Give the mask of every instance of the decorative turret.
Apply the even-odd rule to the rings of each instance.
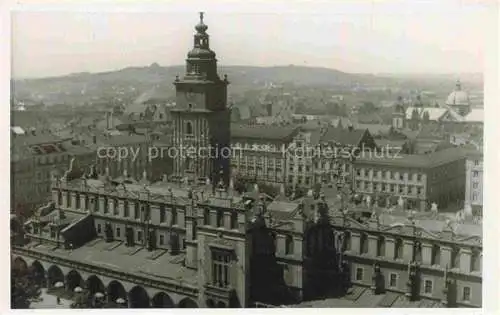
[[[371,288],[374,294],[379,294],[383,293],[384,285],[384,278],[380,268],[379,264],[374,264],[373,269],[372,284]]]
[[[418,280],[419,274],[418,276],[419,269],[418,265],[414,262],[410,262],[408,265],[408,274],[407,291],[405,294],[408,300],[413,301],[417,299],[418,297]]]
[[[216,70],[217,65],[216,54],[210,49],[209,42],[209,36],[206,32],[208,27],[204,22],[204,13],[200,11],[200,21],[195,27],[196,33],[194,36],[194,47],[188,54],[186,74],[185,79],[204,79],[212,81],[220,81]]]
[[[445,307],[452,307],[451,302],[451,296],[452,282],[450,278],[449,280],[449,271],[448,266],[447,264],[444,272],[443,287],[443,299],[442,297],[441,304]]]

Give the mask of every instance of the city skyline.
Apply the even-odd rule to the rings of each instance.
[[[473,3],[462,4],[456,1],[412,3],[388,1],[381,4],[353,3],[318,4],[313,11],[304,12],[296,5],[279,15],[262,12],[244,13],[237,10],[229,11],[206,10],[206,21],[211,39],[211,45],[225,65],[272,66],[293,64],[299,66],[324,67],[352,73],[391,73],[400,74],[423,73],[440,74],[477,73],[482,71],[485,48],[484,29],[488,21],[488,5]],[[163,66],[181,65],[186,56],[182,48],[190,45],[190,36],[195,31],[185,20],[196,20],[192,11],[173,11],[143,12],[108,12],[18,11],[12,13],[12,74],[14,78],[23,78],[55,76],[78,72],[97,72],[117,70],[131,66],[145,66],[155,62]],[[236,24],[240,27],[227,27]]]

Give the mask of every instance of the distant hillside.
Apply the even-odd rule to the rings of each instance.
[[[91,100],[111,98],[115,98],[120,95],[127,100],[134,97],[156,85],[164,86],[168,94],[174,92],[172,83],[177,75],[183,76],[185,69],[184,65],[163,67],[155,63],[150,66],[144,67],[130,67],[115,71],[96,73],[77,73],[64,76],[34,79],[14,80],[13,89],[15,97],[19,99],[36,97],[49,102],[76,103],[80,104]],[[249,66],[222,66],[218,67],[220,75],[227,74],[231,83],[230,92],[236,94],[251,89],[260,88],[267,84],[284,84],[291,83],[298,86],[352,87],[360,85],[365,86],[390,87],[409,87],[423,89],[428,88],[423,77],[414,78],[385,75],[357,74],[347,73],[332,69],[298,66],[255,67]],[[439,86],[445,80],[446,89],[453,87],[453,82],[457,79],[451,76],[445,79],[439,76]],[[435,78],[430,80],[435,82]],[[461,81],[466,82],[465,78]]]

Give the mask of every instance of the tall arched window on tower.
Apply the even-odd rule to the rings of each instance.
[[[192,123],[188,121],[187,123],[186,121],[186,133],[187,135],[191,135],[193,134],[193,130]]]

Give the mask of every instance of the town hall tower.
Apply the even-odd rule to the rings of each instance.
[[[203,20],[203,13],[200,13],[200,22],[195,26],[196,33],[194,37],[194,47],[188,54],[186,62],[186,72],[183,78],[177,77],[174,83],[176,90],[176,106],[172,111],[174,126],[173,146],[179,151],[181,147],[183,152],[174,159],[174,176],[176,180],[187,180],[192,183],[196,182],[201,183],[209,179],[212,183],[217,184],[222,180],[226,188],[229,184],[230,168],[229,158],[230,152],[230,112],[227,106],[227,87],[229,83],[225,75],[223,80],[218,76],[216,54],[210,49],[207,31],[208,27]]]

